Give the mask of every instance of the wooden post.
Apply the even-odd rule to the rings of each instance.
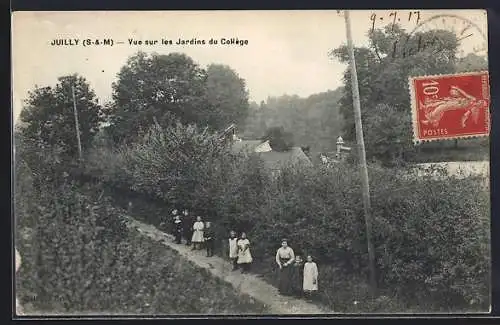
[[[347,43],[350,61],[351,79],[356,133],[360,162],[359,160],[360,173],[362,184],[362,195],[365,220],[367,244],[368,248],[370,279],[370,283],[373,295],[375,294],[377,286],[375,272],[375,256],[374,247],[372,241],[372,229],[371,208],[369,188],[369,182],[364,141],[363,134],[361,114],[359,89],[358,84],[353,44],[351,31],[349,11],[345,9],[344,14],[346,29]]]
[[[82,150],[81,143],[79,126],[78,115],[76,104],[76,102],[74,86],[72,86],[72,92],[73,102],[74,114],[75,124],[77,143],[78,147],[79,159],[81,162],[82,158]]]

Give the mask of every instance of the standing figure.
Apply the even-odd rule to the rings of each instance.
[[[177,244],[181,244],[182,235],[183,231],[183,226],[182,221],[179,215],[176,215],[174,218],[174,231],[175,241]]]
[[[202,244],[204,241],[204,233],[203,235],[204,229],[204,224],[202,220],[201,216],[198,216],[196,221],[193,226],[193,233],[191,241],[193,244],[193,250],[197,249],[198,250],[202,248]]]
[[[291,271],[291,281],[292,293],[297,296],[302,296],[303,290],[303,276],[304,262],[301,256],[297,255],[296,255],[294,263],[292,264]]]
[[[318,291],[318,278],[319,274],[317,266],[313,259],[311,255],[307,255],[307,261],[304,266],[303,275],[303,289],[305,294],[310,297],[312,293]]]
[[[15,252],[15,272],[17,273],[21,265],[21,257],[16,247]],[[23,313],[23,309],[17,297],[16,298],[16,314],[18,315],[22,315]]]
[[[238,251],[238,255],[237,264],[241,266],[242,270],[243,273],[248,272],[250,267],[250,265],[253,260],[250,250],[250,241],[247,239],[245,231],[241,233],[241,238],[237,241]]]
[[[237,262],[238,258],[238,243],[237,245],[238,239],[236,233],[233,229],[230,233],[229,244],[229,259],[231,260],[233,268],[233,271],[237,270],[238,266]]]
[[[168,220],[170,219],[167,217],[165,219],[160,225],[162,227],[161,230],[166,231],[168,226],[168,231],[173,235],[175,236],[176,234],[176,218],[179,214],[177,209],[173,209],[171,213],[172,215],[172,219]]]
[[[211,222],[206,222],[205,224],[205,228],[203,233],[204,235],[204,240],[206,247],[207,253],[207,257],[209,257],[213,256],[215,234],[211,226]]]
[[[184,210],[183,213],[183,221],[185,226],[183,227],[184,237],[186,240],[186,245],[189,246],[191,245],[191,241],[193,233],[193,229],[192,226],[194,222],[189,214],[188,210]]]
[[[283,239],[281,247],[277,250],[276,257],[276,262],[279,267],[279,283],[278,288],[280,293],[284,295],[291,295],[292,291],[291,282],[291,267],[295,260],[295,255],[293,250],[290,246],[289,248],[287,239]]]

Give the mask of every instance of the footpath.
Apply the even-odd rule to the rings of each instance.
[[[184,244],[176,244],[172,235],[164,233],[153,226],[140,222],[126,215],[127,224],[129,228],[135,229],[141,234],[161,243],[177,252],[182,256],[201,268],[207,269],[212,275],[232,284],[234,288],[240,292],[248,295],[266,305],[270,310],[272,314],[335,314],[332,310],[327,311],[319,307],[304,300],[280,295],[277,289],[255,275],[247,273],[243,274],[238,271],[232,271],[232,266],[228,261],[216,256],[206,257],[205,250],[194,251],[189,247]]]

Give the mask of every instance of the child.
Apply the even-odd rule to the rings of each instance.
[[[189,214],[188,210],[184,210],[183,213],[183,221],[185,225],[183,228],[184,236],[186,240],[186,245],[189,246],[191,245],[191,241],[193,233],[193,229],[192,226],[194,221],[193,221],[191,216]]]
[[[241,234],[241,238],[239,239],[237,243],[238,249],[238,257],[237,262],[239,266],[240,264],[242,268],[242,272],[245,273],[249,271],[250,267],[250,265],[253,260],[250,250],[250,243],[246,236],[246,232],[242,232]]]
[[[161,230],[167,232],[167,231],[171,233],[171,234],[175,236],[176,234],[176,218],[178,215],[178,211],[179,210],[175,209],[171,211],[172,216],[172,220],[167,217],[165,217],[164,221],[160,223]]]
[[[304,262],[301,256],[297,255],[296,254],[295,259],[295,260],[292,266],[291,272],[291,281],[292,293],[297,296],[302,296],[303,290],[303,278]]]
[[[237,243],[238,239],[234,230],[230,230],[229,247],[229,259],[232,261],[233,271],[237,270],[238,266],[237,262],[238,256],[238,248]]]
[[[201,216],[197,216],[197,220],[193,225],[193,233],[191,241],[193,244],[193,250],[199,250],[202,248],[202,244],[204,240],[204,234],[203,236],[204,228],[204,224],[202,220]]]
[[[205,224],[205,228],[203,233],[207,251],[207,257],[211,257],[213,256],[214,246],[214,239],[215,235],[214,232],[211,227],[211,223],[210,222],[206,222]]]
[[[303,290],[307,297],[310,297],[312,293],[318,291],[318,275],[319,275],[317,266],[313,259],[311,255],[307,255],[307,261],[304,266],[303,275]]]
[[[183,231],[182,220],[181,220],[179,215],[176,215],[174,218],[174,232],[175,240],[177,244],[181,244],[182,233]]]

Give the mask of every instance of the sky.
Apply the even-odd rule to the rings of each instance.
[[[309,11],[140,11],[118,12],[109,11],[91,12],[14,12],[12,18],[13,118],[16,122],[29,91],[38,86],[54,86],[60,76],[76,73],[85,76],[102,104],[111,99],[111,85],[116,79],[117,74],[128,58],[140,50],[150,53],[167,54],[173,52],[183,52],[203,67],[213,63],[229,65],[246,81],[250,99],[259,102],[269,96],[296,95],[306,97],[312,94],[335,89],[342,85],[342,75],[347,66],[327,56],[330,50],[346,43],[345,18],[335,10]],[[469,53],[478,42],[483,42],[487,31],[486,13],[482,10],[420,10],[418,23],[416,10],[399,10],[351,11],[351,25],[354,46],[368,45],[366,34],[375,23],[375,28],[384,26],[396,19],[405,29],[442,27],[459,30],[471,20],[479,30],[462,42],[464,50]],[[220,42],[216,45],[175,45],[179,38],[204,40],[208,42],[212,38]],[[114,46],[82,46],[83,40],[88,39],[113,39]],[[221,38],[247,40],[247,45],[220,45]],[[129,45],[128,39],[143,40],[159,40],[159,45]],[[54,39],[79,40],[77,45],[51,46]],[[433,18],[442,14],[459,16],[459,19],[442,20]],[[161,45],[161,39],[173,40],[173,45]]]

